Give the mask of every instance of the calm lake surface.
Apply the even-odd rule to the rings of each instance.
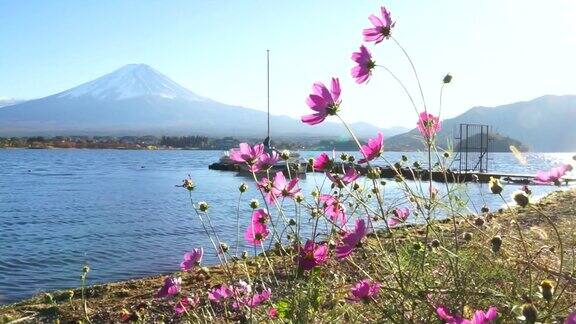
[[[89,284],[122,280],[176,271],[184,252],[201,245],[206,251],[204,264],[215,263],[215,256],[200,223],[191,209],[187,191],[176,186],[190,174],[198,186],[192,195],[196,201],[207,201],[211,206],[210,215],[223,240],[234,246],[236,239],[236,208],[239,183],[246,182],[251,187],[242,199],[241,214],[245,223],[250,216],[249,200],[260,197],[250,179],[238,176],[234,173],[208,170],[208,165],[218,160],[222,152],[212,151],[133,151],[111,150],[0,150],[0,304],[18,300],[42,291],[78,286],[80,271],[84,262],[88,262],[92,270],[89,275]],[[521,173],[534,173],[539,169],[547,169],[560,163],[572,161],[570,153],[526,153],[527,165],[519,165],[511,154],[498,153],[492,155],[490,171]],[[501,206],[502,202],[488,192],[485,185],[468,184],[469,205],[472,210],[486,204],[493,209]],[[323,175],[310,175],[300,183],[304,193],[309,193],[317,181],[321,182]],[[392,180],[386,186],[386,199],[401,201],[402,195]],[[556,189],[549,186],[533,187],[535,197]],[[391,152],[384,155],[392,162],[398,161],[402,153]],[[415,160],[423,161],[423,155],[416,153],[406,153],[411,163]],[[521,187],[514,185],[507,185],[503,196],[509,197],[511,192]],[[320,152],[301,152],[303,157],[315,156]],[[444,184],[436,184],[440,189]]]

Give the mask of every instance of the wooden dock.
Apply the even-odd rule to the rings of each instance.
[[[398,169],[387,166],[377,166],[381,169],[380,177],[386,179],[394,179],[400,175],[405,179],[410,180],[417,180],[428,181],[431,175],[433,181],[438,182],[460,183],[476,181],[480,183],[488,183],[491,177],[497,178],[506,183],[522,185],[538,185],[533,181],[536,175],[492,172],[480,172],[474,171],[464,172],[460,172],[449,170],[445,173],[438,171],[432,171],[431,174],[428,170],[403,167]],[[246,174],[251,173],[245,168],[240,165],[231,163],[216,162],[208,166],[210,170],[231,171]],[[346,169],[353,167],[362,175],[366,175],[367,171],[367,167],[359,164],[336,162],[332,172],[339,173],[343,168]],[[305,177],[306,172],[313,172],[311,166],[306,163],[301,162],[290,164],[291,175],[298,174]],[[287,175],[287,169],[285,164],[278,164],[271,169],[270,175],[282,170]],[[571,183],[576,182],[576,178],[562,178],[561,183],[567,185]]]

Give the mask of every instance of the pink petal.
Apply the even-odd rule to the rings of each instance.
[[[326,117],[326,115],[325,114],[315,113],[317,114],[306,115],[301,117],[301,121],[310,125],[315,125],[320,123],[324,121]]]
[[[337,102],[339,99],[341,92],[341,90],[339,80],[338,78],[332,78],[332,94],[333,102]]]
[[[372,14],[368,18],[372,24],[376,27],[383,27],[384,25],[384,23],[376,16]]]
[[[327,104],[325,100],[321,97],[313,94],[308,97],[306,102],[309,107],[313,110],[320,112],[325,111],[326,109]]]

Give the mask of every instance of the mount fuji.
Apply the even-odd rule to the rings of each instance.
[[[140,64],[130,64],[102,77],[54,95],[0,108],[0,136],[59,135],[188,135],[265,137],[267,114],[259,110],[223,104],[205,97],[200,96],[181,86],[148,65]],[[342,125],[334,123],[326,123],[317,128],[303,125],[299,120],[285,116],[272,115],[271,120],[272,136],[331,136],[343,133]],[[379,129],[387,135],[402,133],[402,129],[381,130],[376,126],[364,123],[352,125],[361,137],[373,136]]]

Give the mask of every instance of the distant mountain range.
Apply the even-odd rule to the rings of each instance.
[[[200,96],[179,85],[151,67],[143,64],[130,64],[100,78],[65,91],[43,98],[11,105],[0,109],[0,136],[61,135],[189,135],[256,137],[265,138],[266,132],[267,114],[260,110],[228,105]],[[285,116],[271,115],[272,137],[336,136],[343,133],[343,127],[336,123],[328,123],[315,127],[302,124],[299,120]],[[360,137],[372,136],[379,130],[388,136],[406,132],[406,128],[381,129],[373,125],[365,123],[351,124]]]
[[[267,115],[264,111],[225,104],[200,96],[181,86],[148,65],[140,64],[130,64],[97,79],[68,90],[43,98],[26,101],[0,99],[0,136],[105,135],[200,135],[215,137],[229,136],[262,138],[266,136]],[[438,143],[445,146],[447,142],[455,143],[454,133],[459,123],[477,123],[491,125],[494,132],[518,141],[533,151],[576,151],[576,96],[544,96],[533,100],[494,107],[475,107],[454,118],[444,120],[442,130],[438,135]],[[348,140],[342,125],[335,122],[327,122],[315,127],[304,125],[297,119],[273,114],[271,118],[272,138],[287,137],[300,139],[329,137],[333,139]],[[352,127],[360,138],[373,137],[378,130],[385,134],[385,145],[388,150],[411,150],[423,148],[416,129],[409,130],[402,127],[383,129],[368,123],[352,123]]]
[[[456,117],[442,121],[442,129],[438,135],[438,143],[443,146],[447,146],[447,142],[457,143],[454,139],[460,123],[474,123],[491,125],[494,133],[498,133],[516,140],[528,147],[529,151],[544,152],[576,152],[576,96],[569,95],[563,96],[557,96],[547,95],[533,100],[494,107],[475,107]],[[385,144],[388,150],[422,149],[423,145],[418,137],[418,131],[414,129],[408,132],[385,139]]]

